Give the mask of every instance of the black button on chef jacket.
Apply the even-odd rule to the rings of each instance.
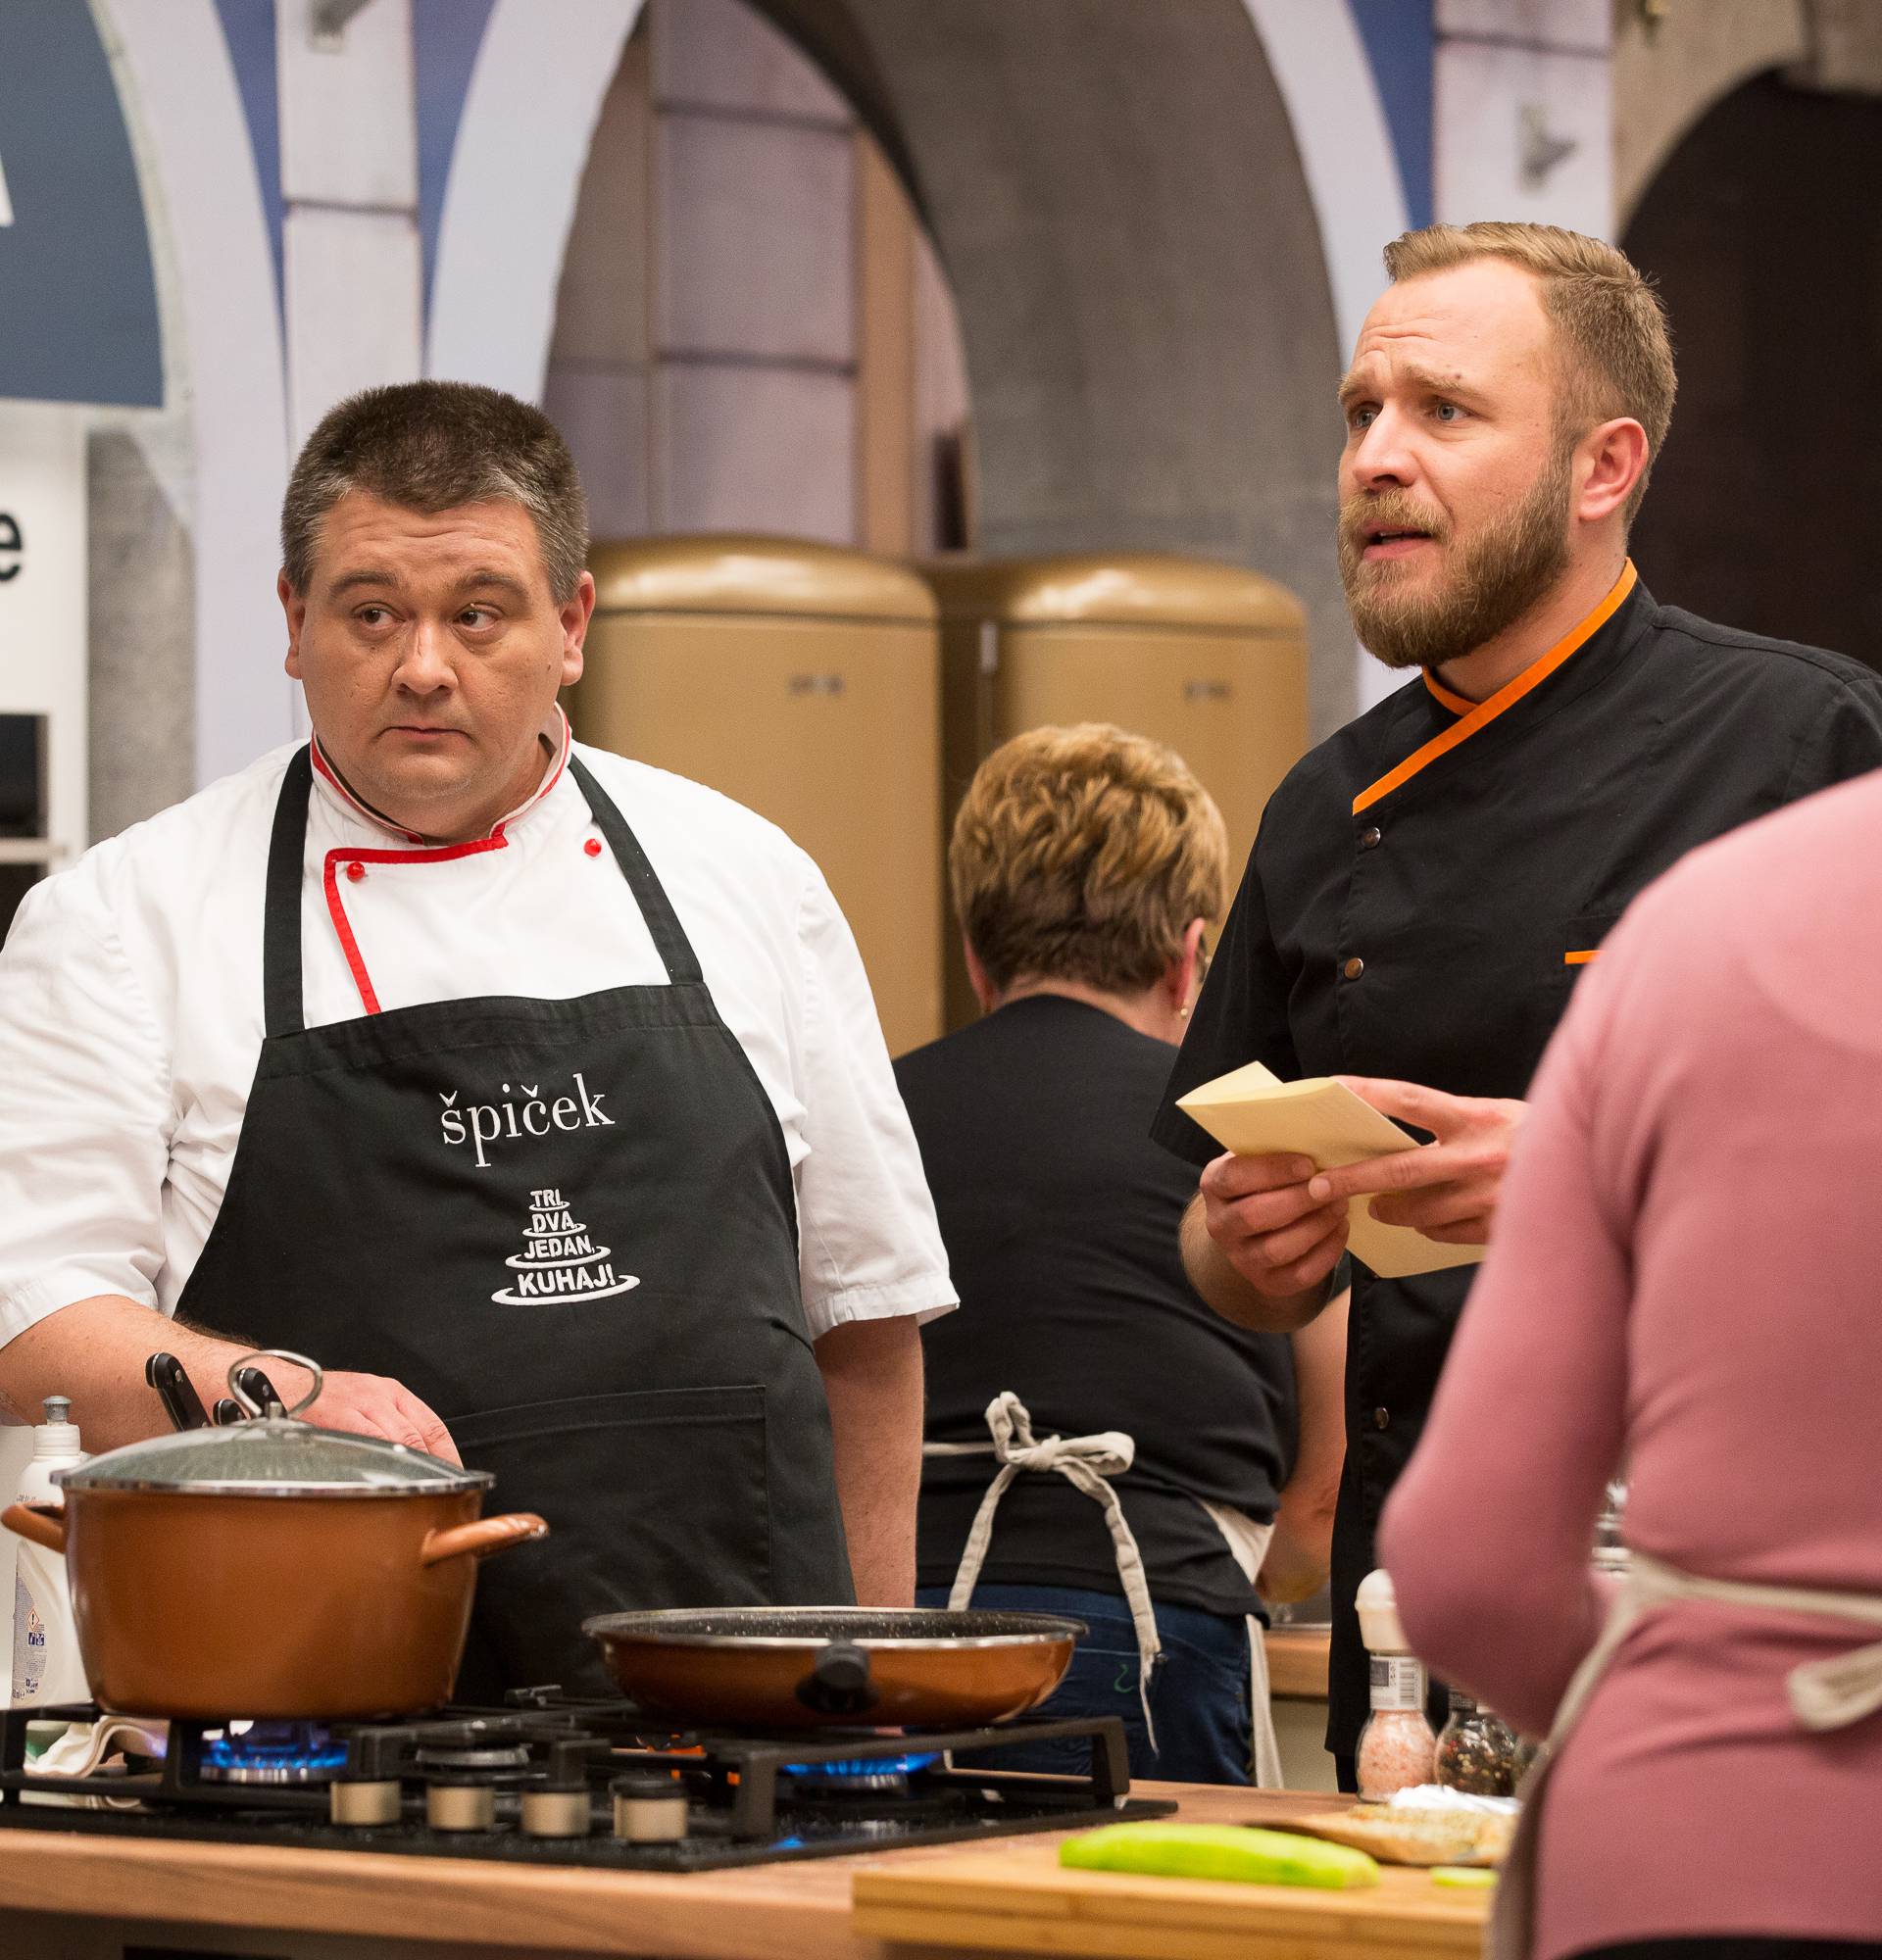
[[[1410,682],[1301,760],[1272,797],[1152,1134],[1200,1167],[1220,1148],[1172,1104],[1195,1086],[1257,1058],[1284,1079],[1341,1073],[1402,1079],[1467,1096],[1522,1098],[1581,970],[1633,896],[1691,849],[1810,793],[1882,764],[1882,677],[1843,656],[1728,629],[1656,603],[1627,569],[1602,609],[1488,702],[1472,705],[1430,681]],[[1367,1681],[1353,1603],[1386,1496],[1417,1442],[1474,1268],[1384,1281],[1355,1262],[1346,1390],[1348,1446],[1333,1548],[1334,1637],[1327,1746],[1350,1756],[1367,1710]],[[1547,1274],[1538,1274],[1538,1307],[1547,1307]]]

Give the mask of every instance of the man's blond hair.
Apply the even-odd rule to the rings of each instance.
[[[1482,221],[1461,226],[1438,224],[1404,233],[1385,248],[1385,267],[1394,283],[1441,271],[1483,258],[1501,258],[1533,274],[1563,356],[1557,417],[1562,435],[1575,439],[1602,421],[1624,416],[1640,421],[1649,441],[1649,466],[1658,458],[1669,426],[1677,385],[1665,309],[1654,287],[1618,249],[1603,240],[1556,226],[1514,221]],[[1630,525],[1645,492],[1649,470],[1644,470],[1628,499],[1624,517]]]
[[[1107,992],[1135,993],[1154,984],[1181,953],[1185,929],[1198,916],[1215,926],[1225,910],[1228,864],[1225,827],[1215,804],[1173,750],[1107,724],[1036,728],[1006,743],[980,765],[954,821],[948,872],[956,913],[970,946],[995,986],[1003,990],[1025,978],[1074,980]]]

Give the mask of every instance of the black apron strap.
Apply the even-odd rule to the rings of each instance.
[[[672,985],[703,984],[704,975],[692,948],[651,863],[618,808],[578,757],[570,755],[569,767],[584,797],[598,828],[610,846],[636,902]]]
[[[263,972],[266,1033],[271,1039],[303,1031],[304,1025],[301,916],[306,825],[313,775],[310,747],[303,747],[290,760],[279,792],[271,840],[266,888]]]

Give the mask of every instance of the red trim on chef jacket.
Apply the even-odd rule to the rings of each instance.
[[[415,846],[424,845],[424,837],[392,822],[359,799],[344,782],[325,758],[318,734],[310,738],[311,759],[314,768],[349,807],[375,826],[401,836]],[[560,726],[559,747],[554,769],[524,803],[508,812],[491,834],[545,798],[556,786],[565,772],[572,747],[572,728],[559,704],[554,711]]]
[[[508,847],[503,823],[499,823],[488,838],[441,847],[409,851],[341,847],[325,854],[323,883],[327,907],[366,1012],[372,1015],[382,1011],[344,908],[338,885],[339,867],[374,863],[423,864],[441,863]]]
[[[562,747],[554,770],[529,800],[496,824],[487,838],[441,846],[424,846],[421,836],[391,825],[357,800],[324,760],[317,738],[311,744],[313,764],[349,804],[384,828],[396,829],[419,849],[404,850],[377,848],[338,847],[325,854],[322,882],[328,910],[366,1013],[376,1014],[382,1011],[339,894],[338,877],[340,868],[362,866],[368,863],[426,864],[447,862],[508,847],[506,828],[511,821],[547,796],[565,772],[572,743],[572,732],[566,716],[557,709],[562,724]]]

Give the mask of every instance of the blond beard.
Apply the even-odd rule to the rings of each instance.
[[[1342,507],[1338,538],[1340,571],[1356,632],[1366,650],[1390,668],[1438,667],[1487,644],[1532,610],[1558,582],[1568,564],[1567,505],[1571,482],[1572,447],[1561,447],[1519,504],[1461,541],[1447,526],[1435,536],[1449,559],[1435,592],[1405,591],[1392,564],[1372,564],[1363,560],[1362,525],[1382,522],[1425,529],[1418,507],[1402,492],[1371,493],[1349,499]]]

